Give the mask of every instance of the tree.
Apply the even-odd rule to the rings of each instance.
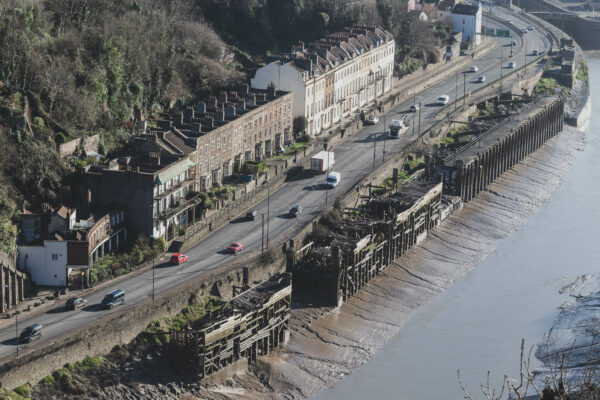
[[[294,118],[293,123],[293,133],[295,137],[296,137],[303,133],[306,129],[308,125],[308,120],[303,116],[298,116]]]

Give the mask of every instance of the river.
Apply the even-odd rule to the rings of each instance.
[[[518,378],[520,344],[523,337],[528,348],[538,343],[551,326],[557,315],[557,308],[566,298],[557,291],[583,274],[597,271],[600,257],[600,206],[598,200],[600,193],[600,169],[597,165],[600,154],[600,136],[596,134],[600,125],[600,85],[591,85],[592,112],[584,146],[562,184],[543,207],[518,231],[496,243],[494,251],[477,267],[458,280],[444,292],[417,310],[399,332],[378,351],[372,359],[332,387],[318,394],[315,399],[460,399],[464,396],[456,377],[459,368],[463,383],[475,398],[483,398],[480,387],[486,381],[487,371],[491,373],[491,385],[500,390],[503,375]],[[600,81],[600,54],[588,55],[592,83]]]

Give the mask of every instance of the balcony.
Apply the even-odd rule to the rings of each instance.
[[[191,191],[185,199],[181,197],[172,203],[169,209],[165,210],[158,215],[158,219],[162,220],[166,220],[176,215],[182,211],[190,207],[195,206],[201,202],[201,196],[199,192],[195,192]]]

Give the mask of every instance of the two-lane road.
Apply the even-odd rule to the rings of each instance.
[[[120,311],[124,307],[132,307],[152,295],[152,270],[147,270],[123,280],[104,290],[94,292],[87,297],[89,306],[74,312],[58,308],[37,316],[19,321],[19,330],[33,323],[44,325],[45,334],[38,343],[46,342],[58,336],[77,329],[81,326]],[[189,262],[179,266],[160,265],[156,268],[155,291],[160,293],[186,282],[198,275],[232,260],[234,256],[225,253],[224,249],[234,240],[245,244],[245,252],[261,248],[261,215],[254,221],[245,221],[241,215],[200,242],[188,251]],[[300,223],[305,223],[325,208],[324,176],[311,174],[307,172],[290,181],[270,196],[269,235],[272,240]],[[328,192],[328,203],[333,202],[336,196],[353,189],[361,178],[373,167],[374,140],[376,144],[375,154],[379,165],[383,156],[384,138],[383,117],[378,124],[364,128],[361,132],[339,145],[335,150],[336,163],[333,169],[341,173],[341,184]],[[448,95],[452,102],[456,95],[456,79],[453,75],[443,81],[418,93],[416,97],[423,105],[421,113],[421,132],[434,122],[433,115],[439,107],[431,106],[442,95]],[[474,82],[476,76],[484,75],[489,82],[501,76],[500,56],[509,54],[510,49],[498,47],[481,59],[473,62],[480,70],[476,73],[467,74],[466,91],[470,92],[486,84]],[[5,359],[15,353],[15,325],[0,330],[0,359]],[[102,310],[98,305],[105,294],[117,288],[125,290],[127,303],[110,310]],[[385,139],[386,157],[404,148],[417,137],[417,127],[411,128],[406,135],[398,139]],[[545,38],[537,30],[526,34],[529,49],[535,48],[539,50],[548,48]],[[406,113],[413,100],[411,99],[397,105],[387,113],[387,122]],[[304,208],[304,215],[298,218],[289,218],[287,214],[290,208],[298,203]],[[524,50],[515,54],[511,60],[521,66],[524,61]],[[266,199],[255,207],[259,214],[268,212]],[[462,95],[463,78],[459,75],[458,86],[458,96]],[[510,16],[514,24],[528,25],[525,21],[520,22],[516,16]],[[502,45],[510,45],[510,38],[500,39]],[[517,34],[513,34],[519,48],[521,43]],[[408,122],[412,123],[413,115],[409,113]],[[502,19],[509,17],[501,14]]]

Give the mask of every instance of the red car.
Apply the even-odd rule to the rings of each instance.
[[[170,263],[173,265],[178,265],[183,263],[187,261],[188,260],[188,256],[184,254],[178,253],[174,253],[176,254],[173,254],[170,260]]]
[[[243,250],[244,246],[242,243],[232,243],[227,249],[229,252],[234,254]]]

